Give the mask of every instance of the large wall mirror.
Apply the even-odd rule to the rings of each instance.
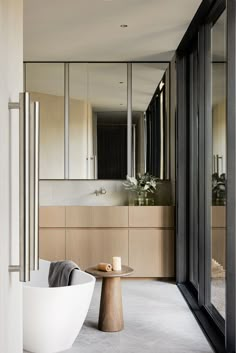
[[[26,90],[31,92],[41,102],[40,153],[40,179],[125,179],[127,174],[127,63],[26,63]],[[169,63],[132,63],[132,70],[132,175],[148,172],[162,179],[169,179],[169,153],[170,149],[169,132]],[[67,117],[68,131],[65,127]],[[64,152],[68,150],[68,154]]]

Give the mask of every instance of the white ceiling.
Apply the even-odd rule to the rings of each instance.
[[[158,61],[170,60],[202,0],[24,0],[24,61],[32,60],[59,61]],[[128,24],[128,28],[121,28],[120,24]]]

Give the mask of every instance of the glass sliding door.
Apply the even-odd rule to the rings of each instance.
[[[198,291],[199,253],[198,220],[198,210],[199,180],[198,176],[199,170],[199,162],[198,164],[199,154],[198,152],[199,144],[198,140],[199,136],[198,125],[199,127],[198,118],[199,82],[198,69],[199,71],[198,62],[198,41],[197,37],[191,52],[188,57],[188,76],[189,108],[189,123],[188,146],[188,162],[189,166],[188,170],[189,186],[189,200],[188,198],[189,205],[188,209],[189,215],[189,228],[188,226],[189,234],[189,280],[196,290]]]
[[[211,105],[209,111],[212,114],[206,118],[210,119],[211,131],[209,138],[211,138],[211,147],[209,151],[212,163],[208,167],[210,172],[211,180],[208,180],[208,186],[211,192],[210,213],[211,217],[210,221],[211,255],[210,259],[211,263],[210,305],[213,305],[216,310],[225,318],[225,282],[226,260],[226,202],[226,183],[227,179],[226,170],[226,146],[227,142],[226,133],[226,124],[227,120],[226,105],[226,67],[227,63],[226,58],[226,10],[211,24],[210,33],[210,56],[208,60],[210,59],[210,101],[207,103]]]
[[[236,352],[236,287],[235,283],[236,271],[236,166],[235,158],[236,152],[236,92],[236,4],[235,0],[216,0],[209,3],[209,7],[205,8],[206,2],[202,2],[201,11],[194,18],[184,38],[177,51],[177,94],[176,183],[176,243],[177,255],[176,270],[177,284],[208,336],[214,347],[216,352]],[[193,64],[194,51],[193,44],[194,35],[197,40],[197,66],[198,73],[194,77]],[[195,198],[194,186],[199,194]],[[195,109],[195,97],[197,101],[197,113]],[[199,89],[194,89],[195,84],[199,85]],[[194,221],[197,217],[198,222],[194,225]]]

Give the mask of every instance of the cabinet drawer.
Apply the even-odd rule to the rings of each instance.
[[[226,226],[226,207],[224,206],[212,206],[212,227],[215,228],[225,228]]]
[[[39,234],[39,255],[41,259],[52,261],[64,260],[65,258],[65,229],[56,229],[50,228],[52,229],[40,229]]]
[[[174,206],[129,206],[129,227],[144,227],[165,228],[174,228]]]
[[[99,207],[93,206],[70,206],[66,208],[66,227],[80,227],[91,228],[96,227],[94,228],[105,227],[128,227],[128,207],[124,206],[97,206]]]
[[[225,266],[226,246],[226,229],[222,228],[217,228],[219,229],[212,229],[212,258],[217,261],[220,265],[222,265],[225,270]]]
[[[43,228],[47,228],[51,227],[55,228],[60,227],[65,228],[65,207],[63,206],[41,206],[39,209],[39,226]]]
[[[66,234],[66,258],[74,261],[83,269],[95,265],[100,262],[112,262],[112,256],[121,256],[123,264],[128,264],[128,230],[116,229],[67,229]]]
[[[130,229],[129,232],[129,264],[134,270],[133,277],[174,277],[174,265],[175,261],[174,252],[174,230],[146,229]]]

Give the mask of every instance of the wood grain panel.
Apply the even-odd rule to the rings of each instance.
[[[111,263],[112,259],[112,256],[121,256],[123,264],[128,265],[128,230],[122,229],[67,229],[66,234],[66,258],[74,261],[79,264],[82,269],[93,266],[100,262],[107,262]]]
[[[212,258],[217,261],[220,265],[222,265],[225,270],[225,266],[226,248],[226,229],[220,228],[218,229],[212,229]]]
[[[128,227],[128,206],[98,206],[100,207],[92,206],[67,206],[66,209],[66,227],[90,227],[94,228],[105,227]]]
[[[226,207],[224,206],[212,206],[212,227],[215,228],[225,228],[226,226]]]
[[[42,227],[48,228],[49,227],[57,228],[58,227],[62,227],[64,228],[66,224],[65,219],[65,207],[63,206],[41,206],[39,209],[39,226]]]
[[[129,229],[129,266],[133,268],[134,272],[133,277],[174,277],[175,273],[174,268],[175,259],[174,252],[174,230],[142,229]]]
[[[41,259],[52,261],[64,260],[65,258],[65,229],[56,229],[50,228],[52,229],[40,229],[39,234],[39,255]]]
[[[129,227],[145,227],[166,228],[164,227],[170,228],[174,227],[174,206],[129,206]]]

